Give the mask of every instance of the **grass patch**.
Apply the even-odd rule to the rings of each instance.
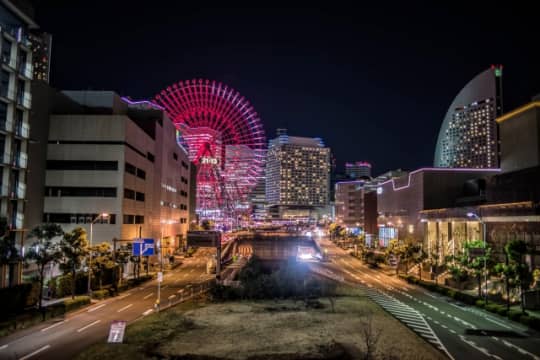
[[[132,360],[152,358],[187,359],[353,359],[365,357],[366,348],[362,330],[366,318],[372,319],[373,329],[380,333],[375,352],[378,358],[421,359],[444,359],[443,355],[364,296],[341,296],[336,298],[334,312],[326,298],[317,299],[320,305],[315,308],[307,306],[303,301],[285,300],[234,301],[215,304],[184,303],[158,314],[149,316],[127,327],[124,344],[96,344],[79,355],[78,359],[113,358],[117,360],[127,359]]]

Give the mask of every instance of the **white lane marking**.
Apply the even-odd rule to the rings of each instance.
[[[484,348],[477,346],[475,342],[468,340],[462,335],[459,335],[460,339],[467,344],[486,355],[486,356],[494,358],[499,360],[503,360],[503,359],[496,355],[494,355],[490,353]]]
[[[117,299],[120,300],[125,298],[131,295],[131,293],[127,293],[123,295],[118,297]]]
[[[8,347],[8,344],[7,344],[0,346],[0,350],[2,350]]]
[[[454,334],[456,334],[456,331],[452,329],[449,329],[450,332]]]
[[[148,309],[147,311],[143,312],[143,316],[146,316],[149,315],[152,311],[153,313],[153,309]]]
[[[143,297],[143,299],[147,299],[153,295],[153,291],[152,293],[150,293],[147,295]]]
[[[134,305],[132,304],[130,304],[118,310],[117,312],[121,312],[131,307],[132,306]]]
[[[46,345],[29,354],[23,357],[19,358],[19,360],[25,360],[51,347],[49,346],[51,345]]]
[[[77,332],[81,332],[92,326],[93,326],[99,323],[100,321],[101,323],[101,320],[97,320],[93,322],[92,323],[85,326],[77,330]]]
[[[43,329],[41,329],[41,332],[43,332],[53,328],[67,322],[69,320],[64,320],[59,322],[58,322]]]
[[[161,289],[161,290],[165,290],[163,289],[167,288],[168,285],[164,285],[166,286],[162,286]]]
[[[540,360],[540,357],[522,348],[507,341],[503,339],[499,339],[496,337],[492,337],[493,339],[502,341],[503,344],[511,348],[515,349],[519,352],[525,355],[527,355],[531,357],[536,360]]]
[[[185,290],[181,289],[176,292],[178,293],[183,293],[183,291]]]
[[[144,287],[139,287],[139,290],[144,290],[146,288]]]
[[[106,304],[103,304],[99,305],[95,307],[88,310],[87,312],[92,312],[97,310],[105,306],[106,306]]]
[[[170,300],[176,297],[176,295],[172,295],[167,298]]]

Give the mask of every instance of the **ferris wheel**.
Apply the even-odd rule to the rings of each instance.
[[[178,82],[168,87],[155,96],[154,102],[163,107],[177,128],[177,142],[187,150],[190,159],[197,167],[197,212],[201,218],[221,219],[233,215],[236,210],[244,208],[247,197],[263,174],[266,150],[266,139],[261,121],[251,104],[235,90],[219,82],[200,79]]]

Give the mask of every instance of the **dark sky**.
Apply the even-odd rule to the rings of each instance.
[[[288,128],[290,135],[322,137],[331,148],[340,167],[346,161],[367,160],[373,163],[375,174],[394,168],[415,168],[432,164],[435,143],[441,122],[453,98],[468,81],[492,64],[504,64],[504,102],[506,111],[529,101],[531,96],[540,92],[540,30],[536,13],[521,4],[498,6],[495,2],[465,7],[451,1],[444,7],[408,2],[393,3],[381,1],[367,7],[291,8],[266,8],[198,7],[212,2],[154,1],[148,2],[94,1],[40,1],[37,6],[37,19],[43,30],[53,33],[52,85],[59,89],[107,89],[136,98],[149,98],[168,85],[183,79],[204,78],[219,80],[236,89],[252,103],[262,119],[269,137],[273,137],[278,126]]]

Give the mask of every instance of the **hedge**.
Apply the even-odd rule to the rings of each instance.
[[[24,283],[14,286],[0,289],[0,309],[3,309],[0,313],[0,319],[6,319],[13,315],[19,314],[23,312],[25,308],[33,306],[37,303],[39,292],[39,283]]]
[[[452,289],[444,286],[436,285],[436,284],[420,280],[411,275],[405,276],[401,275],[399,276],[410,283],[419,285],[428,289],[448,296],[465,303],[479,307],[496,314],[509,318],[510,320],[517,321],[527,326],[536,330],[540,330],[540,318],[531,316],[526,313],[520,312],[522,311],[512,310],[508,311],[506,305],[494,303],[490,303],[486,304],[484,300],[479,299],[475,296]]]
[[[20,329],[24,329],[39,323],[45,320],[56,317],[77,309],[83,306],[90,304],[90,298],[87,296],[79,296],[74,299],[68,299],[62,302],[54,304],[44,308],[42,312],[36,309],[33,309],[13,318],[8,321],[0,322],[0,337],[6,336]]]
[[[92,292],[92,296],[93,298],[101,300],[106,298],[110,296],[110,292],[108,289],[105,289],[101,290],[96,290]]]

